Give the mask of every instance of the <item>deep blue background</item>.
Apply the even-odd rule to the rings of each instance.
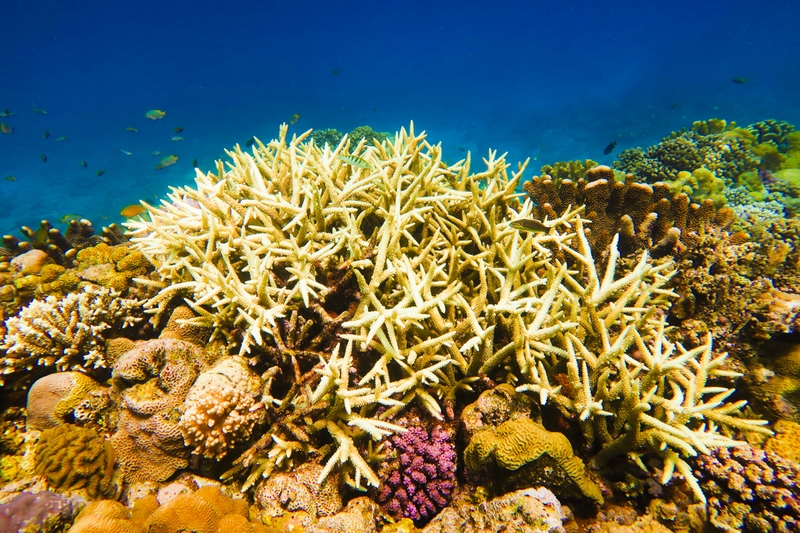
[[[0,180],[0,233],[73,212],[92,219],[97,226],[116,220],[122,206],[163,194],[168,186],[191,183],[194,157],[205,170],[230,146],[255,134],[266,140],[276,136],[279,124],[298,112],[302,118],[291,130],[334,127],[346,131],[365,123],[380,131],[395,131],[413,120],[435,142],[443,141],[446,158],[454,162],[470,149],[480,157],[489,147],[508,152],[512,162],[532,156],[532,172],[553,161],[588,157],[609,164],[614,158],[601,152],[612,139],[619,142],[618,150],[650,144],[695,120],[719,116],[743,124],[770,118],[800,122],[800,9],[797,2],[672,1],[668,2],[318,2],[48,1],[4,0],[0,36],[0,109],[7,107],[16,115],[0,120],[15,127],[12,135],[0,135],[0,178],[13,174],[18,181]],[[179,156],[178,164],[156,172],[154,150]],[[167,118],[151,122],[142,115],[151,108],[164,109]],[[170,141],[175,126],[184,126],[183,141]],[[33,106],[48,110],[47,116],[33,113]],[[749,79],[747,84],[731,83],[736,76]]]

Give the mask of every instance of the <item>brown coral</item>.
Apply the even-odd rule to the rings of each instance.
[[[114,453],[108,442],[94,430],[68,424],[43,431],[35,450],[35,473],[45,477],[50,487],[63,492],[77,493],[92,498],[115,495],[118,488],[113,477]]]
[[[158,339],[139,344],[121,356],[114,366],[113,375],[117,387],[121,389],[121,407],[117,432],[112,439],[119,458],[119,462],[128,481],[165,480],[177,470],[187,465],[189,450],[183,446],[183,437],[178,425],[179,409],[197,375],[210,365],[209,356],[196,345],[175,339]]]

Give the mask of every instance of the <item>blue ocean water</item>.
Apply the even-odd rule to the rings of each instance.
[[[17,233],[20,225],[36,226],[43,218],[54,222],[67,213],[83,215],[99,226],[120,221],[119,209],[140,199],[150,200],[193,179],[193,158],[206,170],[230,147],[255,135],[266,140],[277,135],[279,124],[299,113],[293,132],[332,127],[344,131],[366,124],[379,131],[394,131],[413,122],[445,147],[445,159],[456,161],[466,149],[481,157],[490,147],[508,153],[512,162],[533,157],[530,173],[557,160],[591,158],[609,165],[615,154],[603,156],[603,148],[615,139],[619,150],[651,144],[696,120],[718,117],[744,124],[769,118],[800,122],[800,4],[786,1],[558,2],[321,2],[259,1],[218,2],[90,0],[4,1],[0,37],[0,110],[7,107],[14,115],[0,120],[13,128],[13,134],[0,134],[0,178],[14,176],[17,180],[0,179],[0,233]],[[160,158],[171,153],[180,158],[174,166],[154,171]],[[143,114],[153,108],[167,112],[162,120],[150,121]],[[171,141],[176,127],[183,127],[182,141]]]

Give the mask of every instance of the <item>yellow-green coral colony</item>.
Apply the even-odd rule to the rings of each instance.
[[[333,341],[324,350],[308,352],[320,359],[312,384],[291,389],[289,398],[270,398],[295,425],[301,412],[314,435],[328,434],[320,481],[338,469],[354,487],[379,482],[364,452],[367,443],[404,430],[390,418],[407,404],[418,404],[435,417],[442,417],[441,402],[449,402],[481,375],[507,376],[519,389],[579,420],[587,443],[603,446],[602,462],[623,453],[647,450],[663,457],[665,483],[677,469],[703,497],[684,458],[738,443],[727,436],[726,428],[766,432],[761,422],[737,417],[745,403],[726,401],[732,390],[707,386],[707,379],[734,375],[721,369],[724,357],[712,357],[710,336],[703,345],[689,350],[668,340],[660,315],[676,296],[666,286],[676,267],[668,262],[652,263],[645,252],[633,269],[618,275],[616,238],[603,271],[599,271],[587,241],[580,207],[547,222],[548,231],[518,231],[522,220],[531,220],[531,203],[522,204],[516,191],[526,165],[509,174],[506,160],[489,151],[483,170],[473,171],[471,157],[450,166],[442,162],[442,147],[428,143],[410,127],[388,142],[350,146],[347,136],[336,147],[305,142],[310,132],[289,138],[284,124],[276,141],[228,153],[233,162],[206,174],[197,170],[196,187],[176,187],[159,206],[147,206],[151,219],[126,222],[135,246],[158,268],[162,290],[150,303],[163,310],[175,296],[182,296],[198,316],[187,322],[215,329],[216,336],[237,344],[241,356],[285,346],[284,320],[298,316],[332,325]],[[294,465],[298,454],[318,451],[303,433],[272,430],[270,442],[244,455],[240,467],[253,469],[244,488],[276,469]],[[553,376],[565,367],[570,393]],[[352,280],[344,288],[330,284],[339,278]],[[633,349],[645,359],[630,358]],[[335,306],[338,322],[330,317]]]

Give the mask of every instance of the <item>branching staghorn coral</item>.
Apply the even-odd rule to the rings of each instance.
[[[380,144],[351,148],[346,137],[335,149],[304,142],[308,133],[288,139],[285,125],[278,140],[255,146],[251,155],[237,148],[227,169],[219,162],[216,175],[197,172],[197,188],[176,188],[159,207],[147,206],[151,219],[127,222],[136,247],[156,265],[164,287],[151,304],[162,309],[178,295],[200,315],[189,322],[216,328],[216,332],[236,342],[235,330],[242,331],[240,353],[267,354],[269,364],[284,365],[266,381],[291,380],[283,398],[265,397],[272,425],[237,462],[238,468],[252,470],[244,488],[278,468],[290,468],[298,456],[324,463],[321,479],[339,465],[350,485],[379,482],[363,449],[363,440],[379,441],[403,429],[391,420],[404,406],[416,401],[434,418],[451,415],[458,392],[468,390],[478,377],[508,381],[579,420],[587,440],[623,448],[652,447],[665,454],[730,445],[735,441],[718,436],[717,425],[705,427],[704,447],[696,445],[697,422],[710,412],[718,424],[753,429],[759,423],[732,418],[743,404],[726,404],[723,392],[705,383],[716,374],[719,358],[707,359],[694,350],[682,358],[688,378],[668,378],[644,364],[634,367],[631,353],[664,336],[659,318],[675,295],[666,288],[675,267],[670,263],[653,264],[645,253],[633,269],[618,277],[616,239],[601,275],[584,232],[581,206],[544,221],[544,232],[521,233],[509,223],[530,217],[534,206],[515,193],[526,164],[509,175],[505,159],[490,151],[484,172],[470,173],[470,158],[448,167],[441,160],[441,147],[429,144],[411,128]],[[614,402],[641,410],[640,422],[667,403],[679,404],[676,390],[695,403],[685,406],[693,415],[655,424],[648,440],[626,437],[627,425],[606,422]],[[672,387],[644,391],[650,403],[640,401],[637,385],[645,376],[658,376]],[[555,375],[566,365],[570,387],[567,393]],[[310,331],[320,332],[324,338],[310,341]],[[699,401],[704,394],[715,394],[712,402]]]
[[[109,330],[131,326],[141,320],[141,301],[134,299],[122,299],[116,291],[103,288],[94,288],[87,286],[82,292],[72,293],[60,299],[51,296],[43,300],[34,300],[17,315],[6,320],[7,332],[0,345],[0,349],[5,350],[5,357],[0,360],[0,385],[3,385],[8,375],[32,370],[36,366],[55,366],[58,371],[76,370],[85,371],[100,368],[107,368],[104,343]]]

